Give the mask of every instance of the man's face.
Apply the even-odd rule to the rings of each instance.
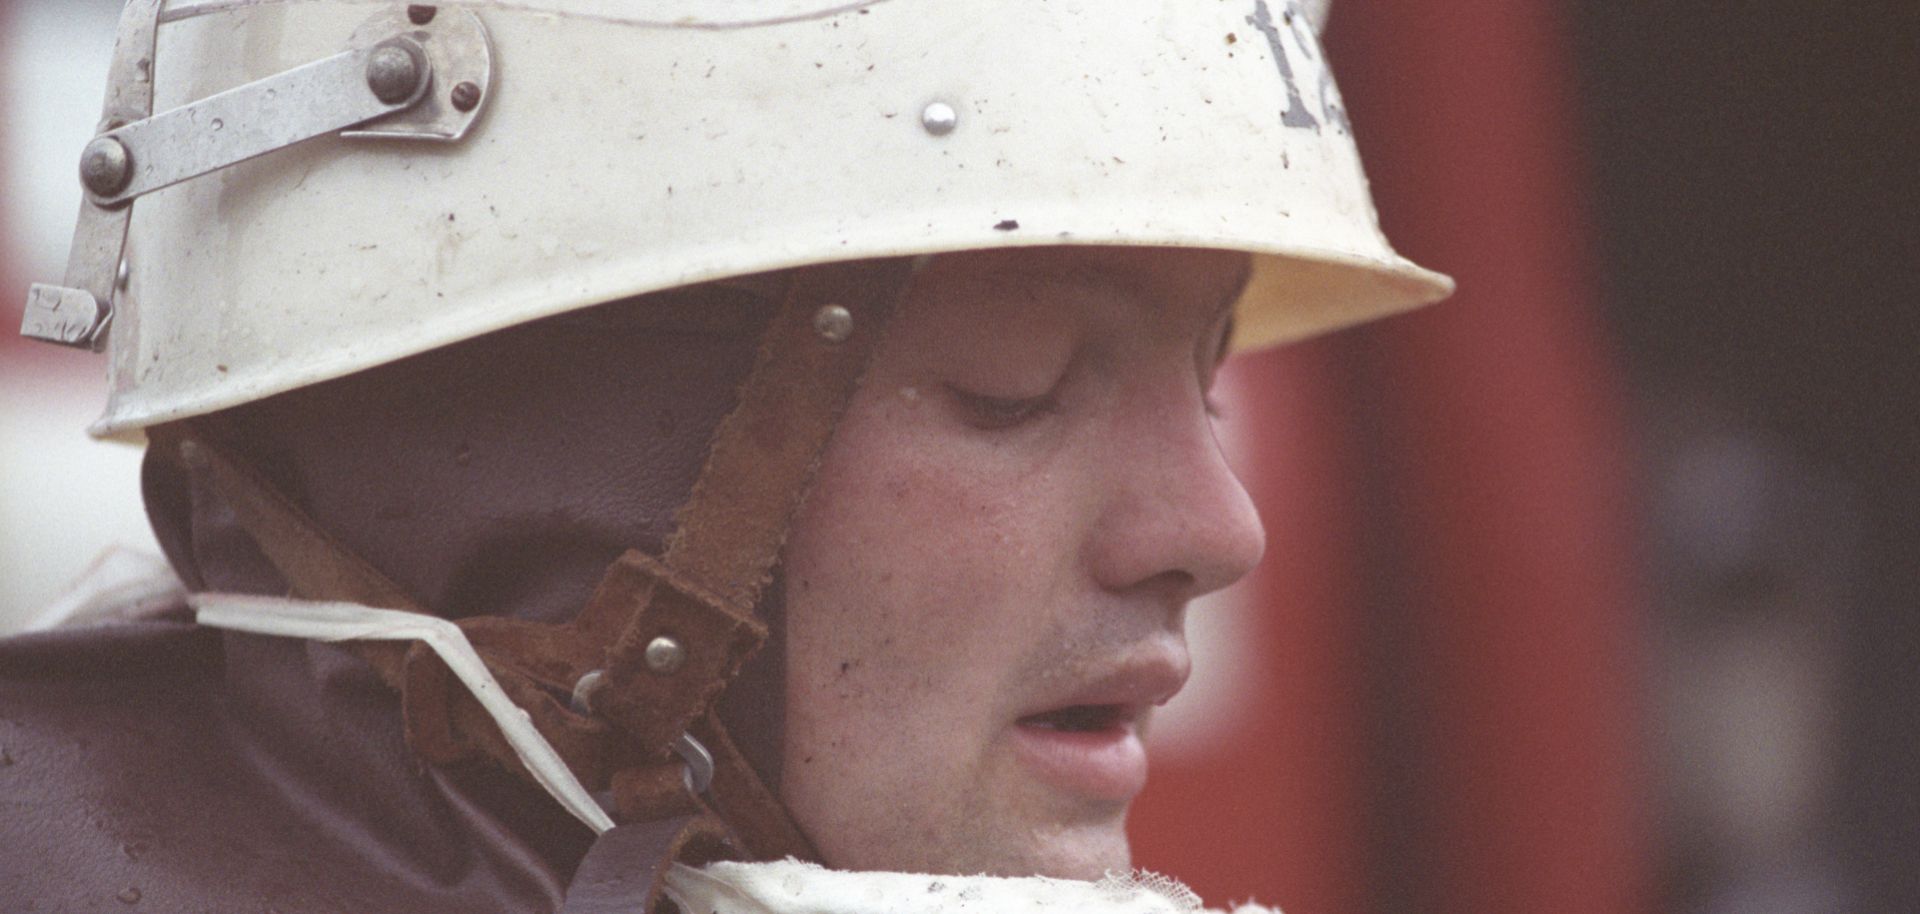
[[[1150,711],[1180,688],[1190,668],[1182,628],[1186,602],[1241,578],[1259,559],[1264,537],[1250,500],[1224,460],[1207,400],[1233,299],[1247,274],[1245,255],[1159,249],[1063,248],[942,256],[921,274],[832,441],[786,552],[788,671],[782,794],[830,864],[847,868],[1092,878],[1129,864],[1124,818],[1147,773],[1140,737]]]

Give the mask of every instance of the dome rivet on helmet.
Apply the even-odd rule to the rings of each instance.
[[[400,104],[415,94],[425,74],[422,62],[413,51],[399,42],[383,44],[374,50],[368,59],[366,70],[367,85],[377,98],[388,104]]]
[[[829,304],[819,309],[813,319],[813,326],[817,333],[828,342],[837,343],[843,342],[851,336],[853,329],[853,317],[848,309],[836,304]]]
[[[680,669],[686,658],[686,650],[679,641],[671,637],[663,635],[654,637],[647,645],[644,652],[644,660],[649,671],[657,675],[665,676],[672,675]]]
[[[921,123],[927,132],[935,136],[943,136],[952,132],[957,125],[958,113],[950,104],[936,100],[926,105],[921,114]]]
[[[80,175],[85,188],[99,196],[111,196],[125,187],[130,180],[132,163],[130,153],[120,141],[111,137],[98,137],[89,143],[83,152],[80,165]]]
[[[437,14],[437,7],[430,5],[413,4],[407,7],[407,13],[410,23],[417,25],[425,25],[431,23]]]

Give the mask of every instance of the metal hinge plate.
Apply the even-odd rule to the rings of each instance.
[[[460,140],[478,117],[491,91],[491,48],[485,28],[473,11],[396,6],[379,12],[354,32],[348,50],[153,116],[151,74],[160,0],[132,0],[122,14],[100,134],[83,151],[80,172],[85,192],[63,285],[33,284],[29,293],[21,334],[35,339],[96,350],[104,347],[132,206],[138,196],[319,136],[337,133],[350,138]]]

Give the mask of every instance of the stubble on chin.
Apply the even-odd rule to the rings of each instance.
[[[911,837],[889,847],[897,862],[888,869],[946,875],[1041,876],[1066,879],[1096,880],[1111,872],[1128,870],[1132,859],[1124,824],[1128,804],[1092,804],[1060,796],[1038,784],[1024,783],[983,790],[972,796],[956,799],[928,817],[939,825],[912,829]]]

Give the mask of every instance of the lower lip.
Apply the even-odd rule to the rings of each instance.
[[[1043,781],[1068,792],[1099,800],[1124,802],[1133,799],[1145,786],[1148,768],[1145,751],[1134,725],[1127,723],[1092,732],[1057,730],[1022,724],[1013,727],[1014,740],[1019,756]]]

